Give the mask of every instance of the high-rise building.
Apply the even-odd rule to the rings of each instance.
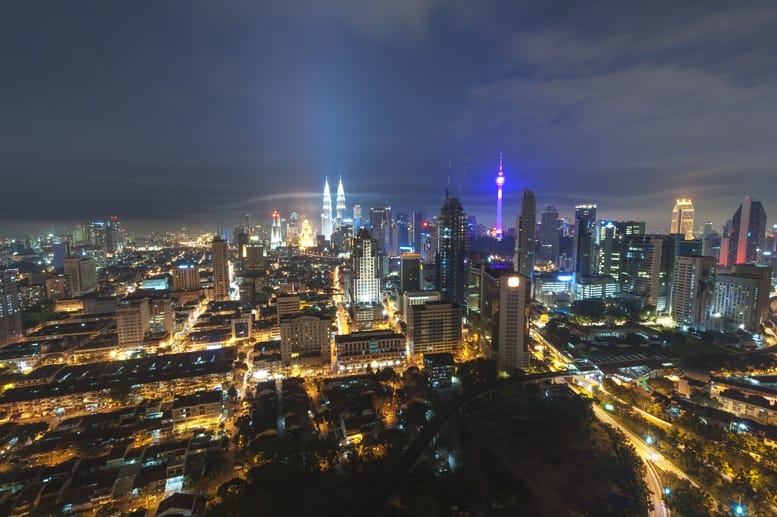
[[[602,220],[598,224],[597,240],[598,244],[596,266],[597,274],[610,276],[617,280],[620,276],[622,256],[625,251],[624,248],[627,239],[635,235],[643,235],[645,232],[645,222],[626,221],[624,222]]]
[[[411,233],[411,243],[415,252],[422,253],[423,249],[424,240],[422,235],[424,222],[423,213],[418,211],[412,212]]]
[[[409,214],[403,213],[396,213],[395,224],[397,237],[396,241],[399,252],[409,252],[413,250],[411,243],[411,219]]]
[[[271,215],[272,217],[270,248],[272,250],[284,245],[282,237],[282,229],[281,224],[280,215],[278,211],[273,211]]]
[[[357,304],[378,304],[381,300],[380,277],[380,262],[378,252],[378,243],[365,228],[361,228],[353,240],[352,249],[353,277],[352,292],[352,301]]]
[[[503,234],[502,213],[502,208],[503,188],[505,180],[503,169],[503,156],[500,152],[497,176],[495,182],[497,186],[497,196],[496,219],[495,229],[497,240],[501,240]]]
[[[116,309],[116,319],[118,342],[119,347],[132,347],[142,345],[150,329],[150,313],[149,300],[146,298],[138,300],[126,301],[120,304]]]
[[[470,333],[477,341],[479,347],[486,356],[496,360],[497,366],[500,370],[514,370],[528,367],[529,362],[530,282],[527,278],[509,269],[491,268],[481,265],[473,265],[469,272],[470,283],[468,295],[469,302],[467,311]]]
[[[68,257],[64,259],[64,274],[69,286],[70,297],[78,297],[96,290],[98,285],[97,281],[96,264],[94,259],[87,257]]]
[[[536,242],[535,236],[536,228],[536,200],[534,194],[531,190],[524,190],[523,194],[521,212],[520,216],[516,219],[516,231],[514,265],[514,270],[527,278],[532,278],[533,276]]]
[[[462,318],[461,307],[457,304],[444,301],[430,302],[419,305],[411,306],[407,318],[409,345],[412,354],[422,354],[447,352],[455,355],[458,351],[462,341]]]
[[[706,330],[709,323],[710,312],[714,297],[715,275],[715,261],[714,257],[694,256],[678,256],[675,260],[672,284],[671,315],[677,325],[692,327],[698,330]]]
[[[353,207],[353,218],[354,232],[358,232],[362,225],[362,208],[360,204],[355,204]]]
[[[624,236],[620,256],[619,283],[622,296],[638,300],[642,306],[653,306],[657,312],[662,313],[669,309],[671,290],[671,278],[674,261],[674,240],[665,235],[649,235],[633,234],[629,236]]]
[[[298,314],[299,315],[287,315],[280,318],[281,351],[281,358],[284,364],[317,365],[329,363],[331,359],[331,348],[329,334],[329,328],[332,321],[328,318],[319,316]]]
[[[21,339],[23,335],[21,316],[22,312],[19,294],[14,277],[11,273],[4,271],[0,271],[0,346],[15,342]]]
[[[715,280],[715,290],[711,324],[716,325],[718,330],[730,330],[743,329],[756,333],[769,316],[769,299],[772,269],[768,266],[761,266],[753,264],[736,264],[728,271],[718,271]]]
[[[728,243],[728,266],[759,261],[759,254],[764,248],[767,228],[766,223],[767,218],[766,213],[761,202],[753,200],[750,196],[746,196],[734,215],[731,221]]]
[[[558,211],[552,206],[548,206],[542,211],[541,218],[540,248],[538,256],[539,260],[546,261],[555,262],[559,252],[560,223]]]
[[[682,234],[686,240],[693,239],[694,219],[694,207],[691,199],[677,199],[672,211],[671,229],[670,234]]]
[[[370,208],[370,234],[377,243],[379,253],[384,254],[388,254],[391,248],[392,227],[391,208],[389,207]]]
[[[199,270],[197,266],[185,263],[180,263],[173,266],[172,281],[173,291],[179,292],[184,291],[198,291],[200,286]]]
[[[149,332],[152,334],[163,334],[172,335],[174,331],[175,315],[174,303],[170,297],[156,297],[149,300]]]
[[[325,178],[325,183],[323,195],[323,207],[321,217],[321,233],[324,237],[324,240],[329,240],[333,229],[333,221],[332,198],[328,182],[328,178]]]
[[[345,218],[346,203],[343,184],[342,181],[342,176],[339,179],[336,197],[336,218],[335,227],[342,225]]]
[[[227,243],[223,238],[215,237],[212,242],[211,248],[213,272],[213,296],[216,301],[228,300],[230,291],[230,278],[228,248]]]
[[[593,275],[595,272],[595,249],[596,227],[596,213],[597,207],[594,203],[587,205],[578,205],[575,207],[576,243],[576,252],[575,269],[579,276]]]
[[[421,290],[422,273],[421,258],[420,254],[414,253],[402,253],[400,256],[400,294],[409,291],[417,291]]]
[[[467,279],[467,255],[468,251],[467,236],[467,218],[459,199],[450,197],[446,189],[446,197],[436,224],[436,256],[435,260],[436,282],[436,289],[441,292],[443,299],[463,305],[466,301]]]

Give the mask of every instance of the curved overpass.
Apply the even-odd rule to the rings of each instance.
[[[402,455],[398,464],[385,482],[380,484],[375,495],[370,500],[364,515],[382,515],[388,510],[388,506],[393,495],[401,482],[410,471],[428,445],[450,418],[474,400],[508,386],[554,379],[554,378],[574,376],[574,372],[564,371],[528,375],[512,378],[481,387],[469,393],[461,395],[433,418],[423,429]]]

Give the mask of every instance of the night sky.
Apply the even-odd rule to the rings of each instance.
[[[0,232],[120,215],[130,229],[231,226],[247,212],[258,222],[268,222],[271,210],[297,210],[318,224],[325,175],[334,189],[341,173],[349,207],[391,205],[396,211],[423,210],[429,218],[439,210],[447,182],[466,210],[488,226],[494,225],[495,179],[498,152],[506,156],[505,222],[512,227],[523,187],[535,190],[539,209],[553,203],[567,217],[576,203],[598,203],[600,217],[647,220],[649,230],[666,230],[674,197],[694,198],[697,224],[710,218],[718,226],[733,214],[745,193],[763,202],[772,223],[777,219],[777,6],[771,2],[522,2],[422,0],[179,1],[7,2],[0,8]]]

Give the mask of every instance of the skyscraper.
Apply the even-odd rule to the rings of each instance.
[[[21,339],[23,335],[22,329],[21,312],[22,314],[19,293],[13,276],[10,272],[0,271],[0,346],[15,342]]]
[[[536,201],[534,193],[530,190],[524,190],[522,201],[521,213],[516,222],[516,232],[514,266],[514,270],[527,278],[532,278],[533,274],[535,254],[536,208]]]
[[[402,253],[400,256],[400,293],[404,293],[407,291],[417,291],[421,290],[421,280],[422,276],[421,261],[421,256],[416,253]]]
[[[594,274],[595,270],[595,257],[596,213],[597,205],[593,204],[587,205],[578,205],[575,207],[576,243],[576,264],[575,269],[578,274],[585,276]]]
[[[496,220],[496,236],[497,240],[501,240],[503,232],[502,217],[502,198],[503,196],[502,191],[505,181],[503,169],[503,156],[500,152],[499,158],[498,173],[495,181],[497,186],[497,197]]]
[[[677,199],[672,211],[671,229],[670,234],[682,234],[685,239],[689,240],[693,238],[694,210],[692,199]]]
[[[467,280],[466,264],[467,260],[467,218],[459,199],[450,197],[446,189],[446,197],[441,209],[440,215],[437,221],[436,252],[436,289],[441,292],[444,299],[464,306],[466,300]]]
[[[211,251],[212,255],[213,277],[213,292],[214,299],[218,301],[229,299],[230,280],[227,242],[219,237],[215,237],[212,242],[212,247]]]
[[[671,315],[677,325],[683,325],[696,328],[698,330],[707,330],[713,299],[715,279],[715,257],[691,256],[678,256],[675,261],[672,282]]]
[[[540,246],[538,258],[543,261],[548,261],[555,262],[559,251],[560,224],[558,211],[552,206],[548,206],[542,211],[541,218],[541,223]]]
[[[346,206],[344,190],[341,176],[339,179],[336,197],[336,222],[335,226],[339,227],[343,222],[345,215]]]
[[[280,218],[280,215],[278,211],[273,211],[272,214],[271,236],[270,243],[270,249],[275,249],[283,245],[282,236],[282,230]]]
[[[378,250],[383,254],[388,253],[391,247],[390,242],[392,234],[391,227],[391,207],[370,208],[370,234],[377,242]]]
[[[321,216],[321,233],[324,237],[325,240],[329,240],[331,236],[333,228],[333,224],[332,199],[330,189],[328,182],[328,178],[325,178],[325,183],[323,197],[323,210]]]
[[[361,228],[353,240],[352,249],[353,285],[352,290],[352,301],[357,304],[376,304],[381,302],[380,277],[380,265],[377,241],[373,238],[366,228]]]
[[[64,259],[64,275],[68,283],[71,297],[77,297],[95,291],[98,285],[97,280],[96,267],[96,263],[94,259],[86,257],[69,257]]]
[[[728,243],[728,266],[752,262],[757,262],[759,258],[759,252],[764,249],[766,234],[766,214],[761,202],[752,200],[751,196],[746,196],[734,215],[731,221]]]

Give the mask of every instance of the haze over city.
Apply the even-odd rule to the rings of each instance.
[[[499,151],[505,154],[505,220],[512,221],[520,209],[520,190],[535,190],[539,208],[552,203],[567,218],[576,203],[598,203],[600,217],[645,220],[650,230],[667,230],[674,198],[694,198],[697,222],[711,220],[720,228],[748,193],[763,202],[768,212],[777,209],[777,193],[768,186],[777,162],[773,136],[777,130],[777,12],[771,3],[652,2],[641,6],[620,2],[497,2],[475,6],[470,2],[406,1],[357,2],[342,0],[332,3],[187,2],[186,6],[162,3],[27,2],[4,6],[1,37],[3,67],[0,154],[4,191],[13,193],[0,206],[3,230],[30,229],[118,214],[142,229],[229,225],[248,212],[260,223],[276,208],[284,214],[294,210],[317,219],[324,177],[344,179],[350,203],[436,213],[447,185],[479,223],[493,226],[494,178]]]

